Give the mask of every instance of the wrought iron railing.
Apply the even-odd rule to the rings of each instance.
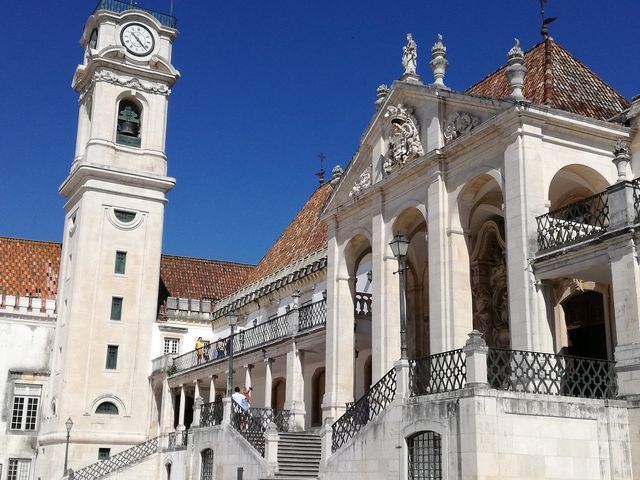
[[[635,216],[635,221],[640,220],[640,178],[635,178],[637,179],[632,180],[633,194],[633,200]]]
[[[116,13],[122,13],[129,10],[140,10],[148,13],[159,21],[164,26],[175,29],[177,26],[177,21],[174,16],[162,13],[149,9],[140,7],[131,3],[117,0],[100,0],[94,10],[94,13],[99,10],[107,10]]]
[[[372,313],[372,295],[367,293],[356,292],[354,300],[354,314],[356,319],[366,318],[370,318]]]
[[[168,435],[168,450],[176,450],[186,448],[188,441],[188,433],[185,429],[181,431],[171,432]]]
[[[409,360],[409,389],[412,396],[416,396],[453,391],[463,388],[466,382],[466,357],[461,348],[416,359]]]
[[[299,310],[299,329],[300,331],[309,329],[318,326],[326,324],[327,308],[326,301],[325,299],[303,306]]]
[[[114,455],[105,460],[100,461],[83,468],[74,472],[73,477],[74,480],[95,480],[136,463],[148,456],[158,452],[158,439],[157,437],[137,445]]]
[[[538,245],[540,251],[568,244],[602,234],[607,231],[609,220],[608,192],[604,191],[597,194],[548,213],[537,217]]]
[[[343,445],[366,425],[375,418],[392,402],[395,397],[396,391],[396,371],[394,367],[388,372],[375,384],[370,388],[369,392],[354,403],[332,426],[332,451],[334,452]]]
[[[200,427],[212,426],[221,424],[223,416],[223,405],[221,400],[213,402],[204,404],[201,407]]]
[[[289,431],[290,411],[265,408],[252,408],[245,410],[236,402],[232,400],[232,412],[231,425],[262,455],[264,455],[264,444],[265,446],[264,433],[272,421],[275,424],[277,431]]]
[[[557,354],[490,348],[487,360],[488,374],[488,382],[490,386],[497,389],[521,392],[589,398],[604,398],[609,399],[617,397],[617,380],[614,361],[601,360]]]
[[[234,335],[234,354],[250,350],[288,335],[289,331],[287,316],[286,314],[272,319],[248,329],[239,332]]]

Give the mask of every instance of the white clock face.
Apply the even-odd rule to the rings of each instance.
[[[122,42],[129,52],[140,57],[146,55],[152,51],[154,46],[154,38],[151,32],[147,28],[140,24],[129,24],[122,30],[121,37]]]

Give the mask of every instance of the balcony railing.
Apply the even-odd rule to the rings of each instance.
[[[466,382],[466,357],[463,353],[462,349],[455,350],[427,356],[409,361],[409,388],[412,396],[416,396],[453,391],[463,388]]]
[[[100,0],[94,10],[94,13],[99,10],[107,10],[116,13],[122,13],[129,10],[138,10],[146,12],[155,18],[164,26],[175,29],[177,26],[177,21],[174,16],[162,13],[149,9],[140,7],[127,2],[116,0]]]
[[[185,430],[181,431],[171,432],[168,435],[168,450],[177,450],[182,449],[187,447],[188,437],[188,432]]]
[[[220,425],[222,421],[223,417],[223,405],[222,401],[217,401],[209,403],[203,404],[201,407],[201,411],[200,426],[205,427],[209,426]]]
[[[336,451],[373,419],[377,417],[395,398],[397,382],[396,379],[396,371],[394,367],[388,372],[374,385],[370,388],[369,392],[351,405],[347,410],[332,426],[332,452]]]
[[[289,425],[290,411],[286,410],[279,410],[263,408],[252,408],[245,410],[236,402],[232,400],[232,412],[231,425],[262,455],[264,455],[265,445],[264,433],[271,422],[275,423],[277,431],[288,431]]]
[[[540,250],[544,250],[569,244],[601,234],[607,231],[609,221],[608,192],[604,191],[580,201],[540,216],[536,218],[538,234],[538,246]]]
[[[277,317],[248,329],[235,333],[233,341],[234,356],[249,351],[285,338],[290,335],[288,313]],[[186,353],[173,359],[174,373],[182,372],[191,368],[217,361],[228,357],[230,336],[204,346],[201,353],[195,350]],[[322,300],[300,308],[299,325],[299,330],[309,330],[326,324],[326,300]]]
[[[615,398],[617,394],[617,379],[613,361],[601,360],[564,355],[514,350],[491,348],[487,357],[488,377],[488,382],[491,387],[502,390],[564,396],[600,399],[608,399]]]
[[[637,179],[632,180],[633,194],[633,198],[634,210],[636,213],[635,221],[640,220],[640,178],[635,178]]]
[[[317,326],[326,325],[326,320],[327,308],[325,300],[320,301],[303,306],[299,310],[299,329],[300,331],[309,329]]]

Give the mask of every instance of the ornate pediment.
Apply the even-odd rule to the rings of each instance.
[[[392,132],[389,139],[388,152],[383,164],[383,169],[385,174],[389,174],[394,168],[405,165],[409,161],[418,158],[424,154],[424,150],[420,140],[419,130],[417,121],[410,111],[402,103],[395,106],[389,106],[386,111],[384,117],[389,119],[392,126]]]
[[[371,186],[371,175],[372,165],[370,164],[361,174],[358,180],[354,184],[349,194],[349,197],[356,198]]]
[[[445,143],[449,143],[458,137],[470,131],[480,123],[480,119],[477,117],[465,112],[456,112],[448,116],[445,122],[443,135],[445,139]]]

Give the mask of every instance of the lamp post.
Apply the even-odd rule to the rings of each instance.
[[[66,441],[65,454],[64,463],[64,467],[63,476],[66,475],[67,470],[68,458],[69,441],[70,437],[70,432],[72,428],[73,424],[73,423],[70,417],[69,417],[65,424],[67,432]]]
[[[397,234],[389,244],[394,255],[398,262],[399,268],[397,273],[399,274],[399,281],[400,319],[400,327],[401,359],[407,359],[406,324],[406,302],[405,283],[406,257],[410,243],[403,234]]]
[[[228,396],[231,396],[233,392],[233,363],[234,349],[233,345],[235,329],[238,321],[238,315],[235,314],[226,315],[227,317],[230,328],[229,345],[229,351],[227,385],[227,392]]]

